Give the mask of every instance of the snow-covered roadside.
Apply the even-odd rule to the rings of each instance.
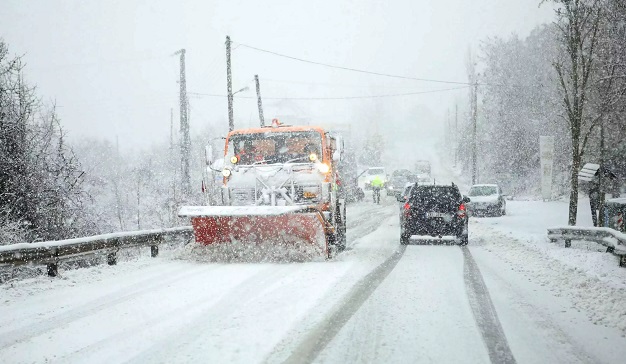
[[[581,273],[564,271],[561,264],[552,260],[555,264],[552,271],[547,271],[546,262],[538,262],[532,253],[526,256],[526,271],[522,270],[519,265],[502,257],[494,246],[487,248],[470,246],[470,250],[480,268],[510,347],[518,363],[621,363],[626,352],[626,341],[623,331],[613,325],[604,323],[600,324],[590,319],[592,313],[599,317],[604,313],[585,308],[568,293],[572,293],[580,297],[579,289],[584,289],[583,285],[574,289],[569,282],[560,283],[558,279],[565,276],[573,277]],[[606,297],[602,295],[595,299],[595,305],[603,305]],[[591,298],[587,297],[587,303],[593,302]],[[618,321],[620,317],[614,316],[614,322]],[[589,289],[596,288],[590,283]]]
[[[600,251],[590,244],[573,244],[573,248],[564,248],[562,244],[550,243],[546,237],[546,228],[566,219],[566,204],[561,202],[521,201],[509,201],[507,216],[496,218],[472,218],[470,228],[470,247],[491,253],[516,273],[521,274],[529,280],[546,288],[555,296],[567,298],[574,309],[582,312],[595,324],[619,329],[626,336],[626,305],[626,269],[619,268],[615,256]]]
[[[520,243],[543,256],[557,261],[571,269],[583,272],[589,276],[615,288],[626,289],[626,269],[618,267],[618,258],[610,254],[605,253],[606,248],[594,243],[590,243],[574,241],[571,248],[564,248],[563,243],[551,243],[547,238],[547,227],[567,225],[567,201],[552,201],[548,202],[536,201],[507,201],[507,215],[502,217],[471,218],[470,223],[472,227],[481,228],[490,228],[499,233],[507,241]],[[581,199],[577,218],[579,226],[592,226],[591,217],[588,207],[588,199]],[[494,243],[494,241],[486,241],[483,243]]]

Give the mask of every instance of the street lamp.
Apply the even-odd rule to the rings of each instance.
[[[249,87],[247,86],[243,88],[237,91],[236,91],[232,94],[233,96],[238,93],[246,91],[250,90],[249,89]]]

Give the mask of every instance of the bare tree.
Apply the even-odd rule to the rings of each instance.
[[[568,123],[571,140],[571,156],[570,195],[568,225],[575,225],[578,205],[578,183],[577,174],[581,166],[585,148],[594,129],[598,124],[599,118],[588,115],[588,100],[594,72],[594,63],[602,8],[599,0],[552,0],[557,6],[557,19],[555,23],[559,31],[559,40],[562,47],[560,54],[554,65],[558,78],[565,113],[564,117]]]

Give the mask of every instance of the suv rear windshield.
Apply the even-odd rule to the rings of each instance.
[[[497,188],[496,186],[472,186],[469,192],[469,196],[487,196],[494,195],[498,193]]]
[[[432,211],[447,211],[456,210],[462,198],[457,186],[417,186],[411,190],[410,204],[416,208]]]

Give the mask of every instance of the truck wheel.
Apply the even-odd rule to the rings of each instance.
[[[326,235],[327,243],[327,254],[326,259],[328,260],[332,259],[334,255],[335,255],[337,250],[336,245],[336,239],[335,234],[328,234]]]
[[[336,217],[337,215],[336,225],[337,223],[336,244],[337,252],[341,252],[345,250],[346,246],[346,229],[347,231],[346,224],[346,209],[345,204],[342,206],[338,206]]]
[[[346,235],[345,230],[341,229],[340,230],[337,235],[337,242],[336,246],[337,248],[337,252],[341,252],[345,250],[346,246]]]

